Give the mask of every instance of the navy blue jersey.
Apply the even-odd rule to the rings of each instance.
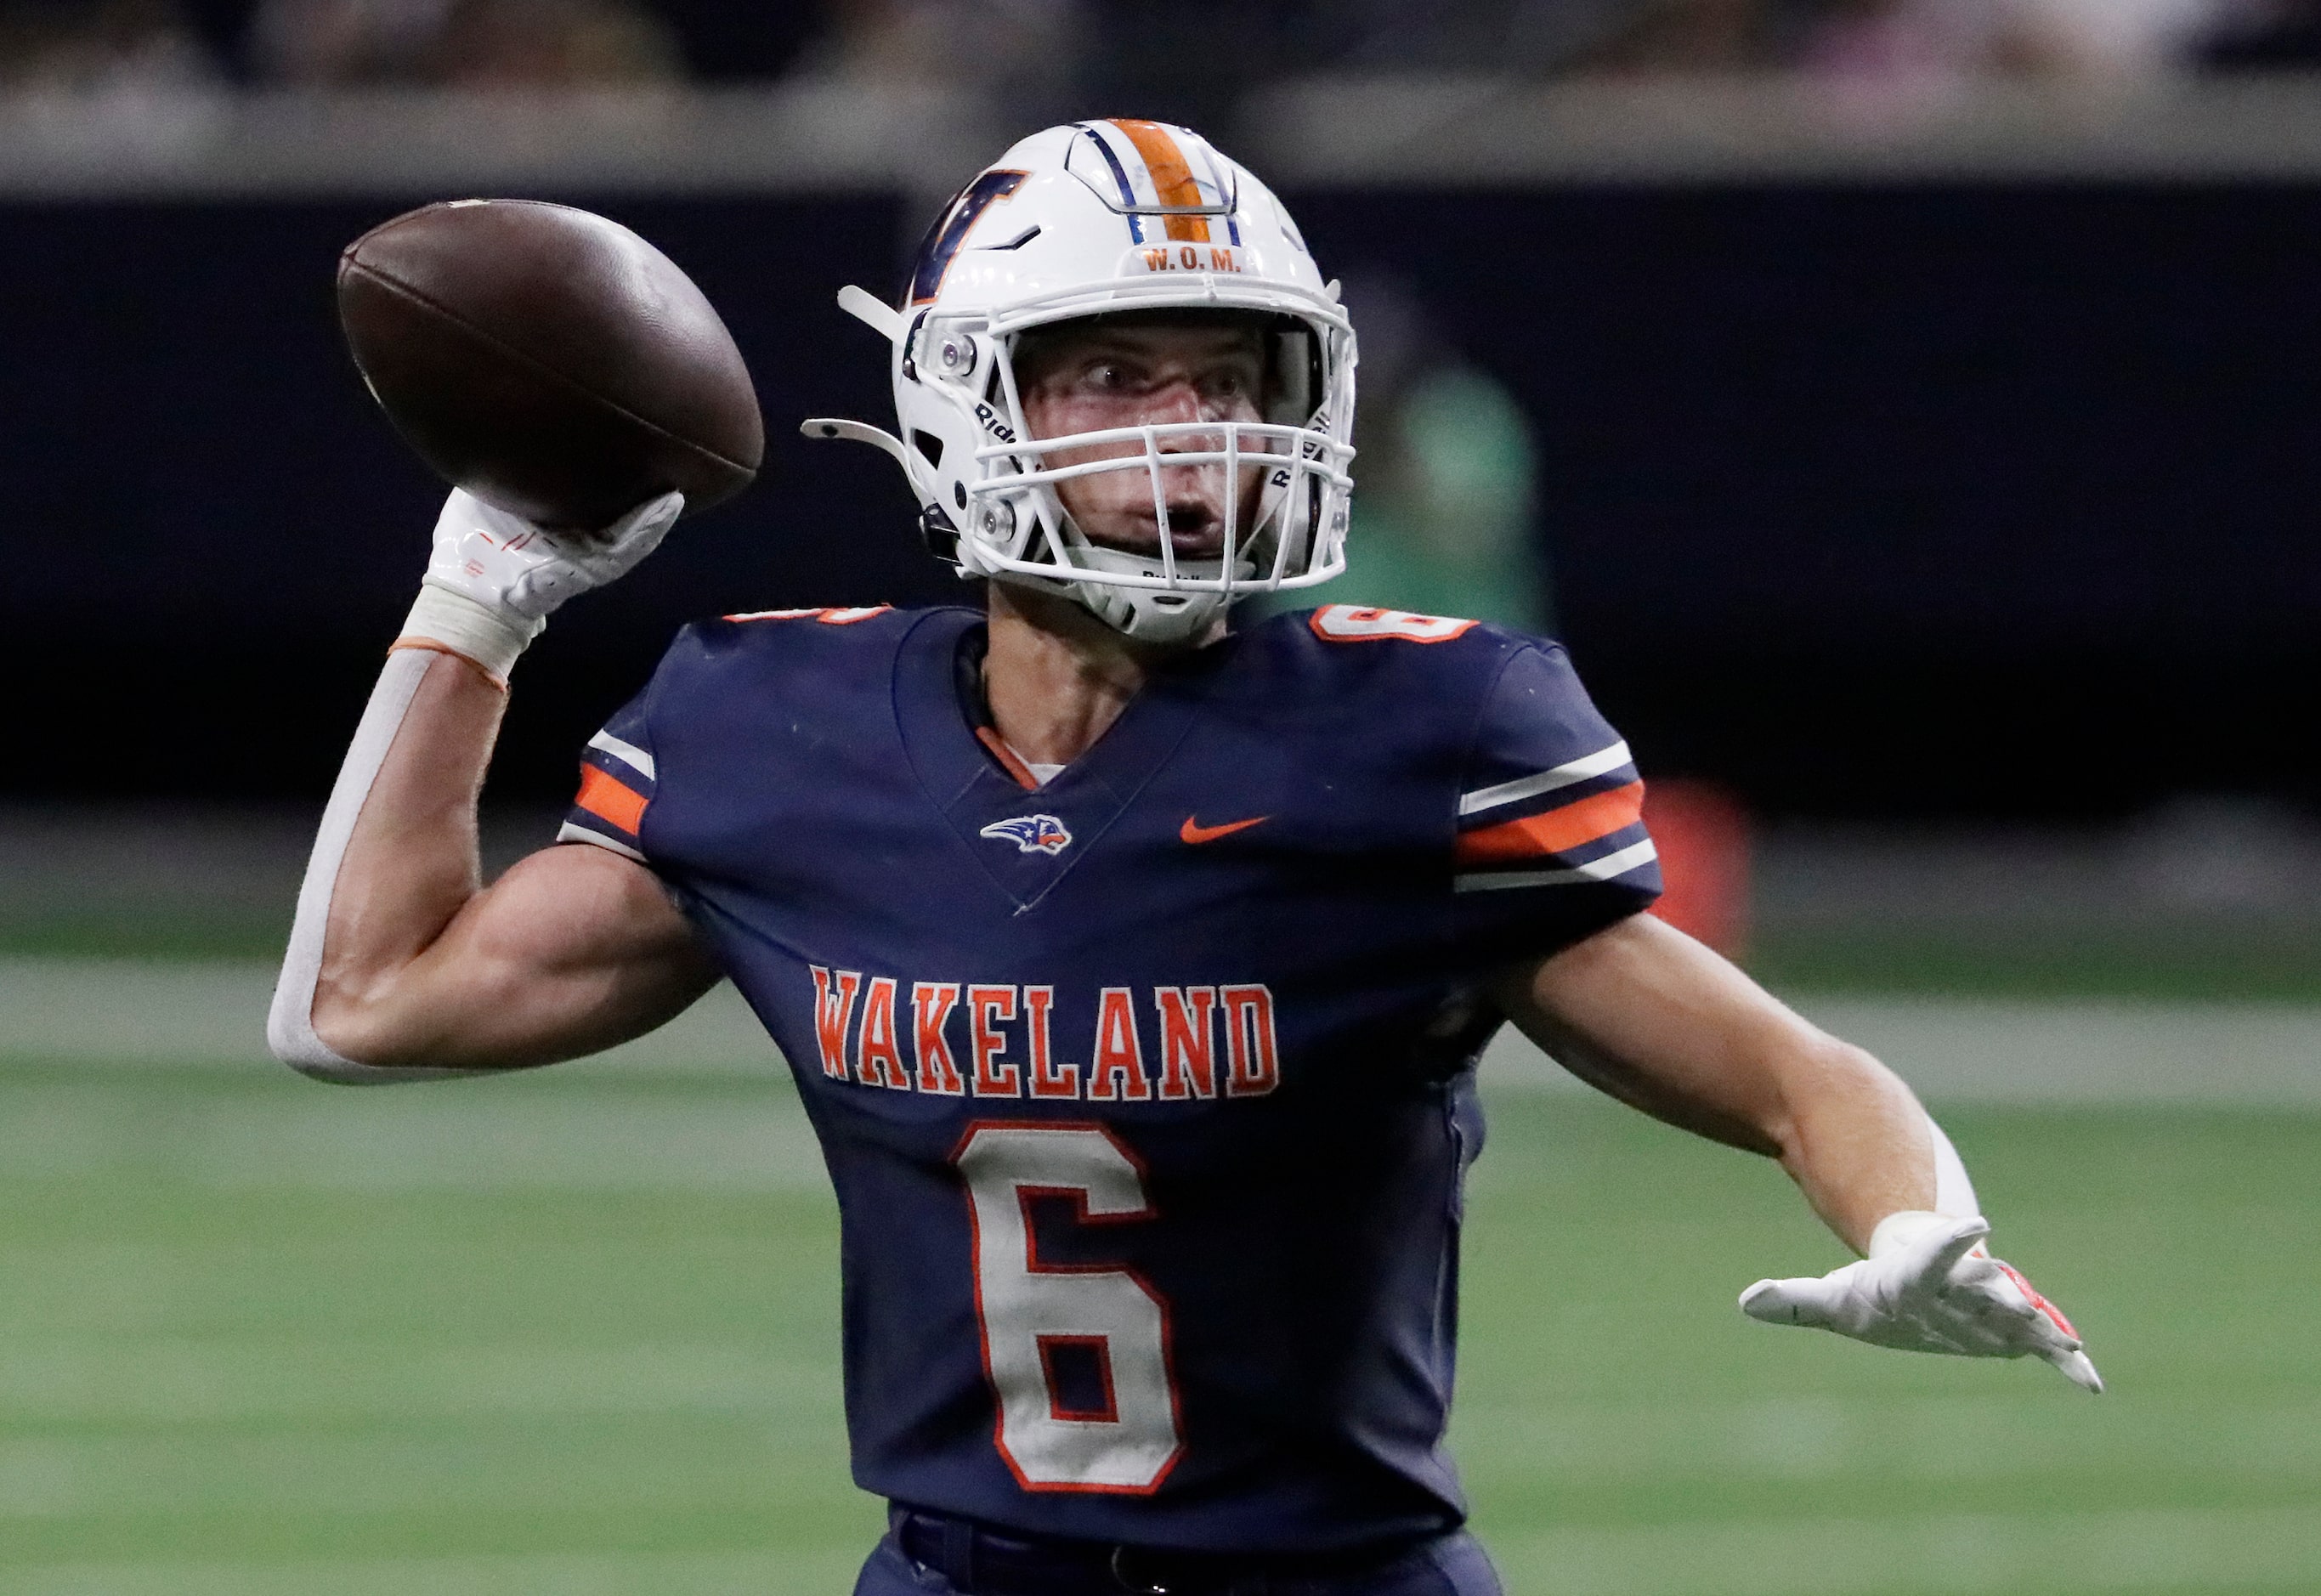
[[[1475,990],[1488,971],[1568,945],[1646,906],[1660,884],[1630,757],[1554,645],[1474,624],[1339,606],[1273,619],[1160,669],[1100,741],[1042,788],[978,725],[957,669],[982,626],[966,609],[781,611],[689,627],[643,693],[592,742],[565,834],[638,856],[668,881],[789,1062],[822,1145],[842,1211],[847,1407],[857,1481],[876,1494],[1030,1532],[1198,1550],[1319,1550],[1455,1527],[1464,1504],[1441,1442],[1451,1393],[1461,1176],[1481,1144],[1472,1062],[1497,1021]]]

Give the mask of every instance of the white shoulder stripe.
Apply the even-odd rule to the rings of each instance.
[[[1658,856],[1653,844],[1649,838],[1607,855],[1570,868],[1534,871],[1463,874],[1454,878],[1454,890],[1460,892],[1536,887],[1610,880],[1653,862]]]
[[[555,839],[558,844],[575,842],[591,844],[642,863],[649,862],[641,852],[633,847],[590,829],[568,821],[562,825]]]
[[[655,761],[651,754],[601,729],[589,741],[587,745],[627,764],[649,780],[657,780]]]
[[[1597,777],[1631,762],[1631,752],[1624,740],[1604,749],[1540,773],[1462,795],[1457,811],[1462,816],[1503,805],[1515,802]]]

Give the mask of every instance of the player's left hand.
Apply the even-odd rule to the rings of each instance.
[[[2041,1357],[2089,1392],[2100,1392],[2104,1385],[2069,1319],[2011,1266],[1989,1255],[1980,1244],[1990,1227],[1983,1218],[1958,1218],[1916,1211],[1889,1215],[1874,1231],[1868,1257],[1822,1276],[1759,1281],[1741,1296],[1740,1306],[1750,1317],[1770,1323],[1819,1327],[1891,1348],[1971,1356]]]

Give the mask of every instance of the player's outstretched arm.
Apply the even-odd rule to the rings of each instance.
[[[642,507],[595,539],[553,539],[455,492],[440,520],[426,585],[374,691],[324,814],[268,1026],[277,1056],[322,1079],[373,1083],[522,1067],[590,1053],[654,1027],[705,991],[717,973],[650,870],[600,849],[562,846],[532,856],[487,889],[480,880],[475,807],[505,703],[505,672],[560,598],[617,576],[649,550],[682,505],[675,494]]]
[[[1657,919],[1639,914],[1537,964],[1505,973],[1494,993],[1506,1016],[1568,1068],[1607,1093],[1685,1129],[1779,1159],[1829,1226],[1867,1258],[1823,1277],[1761,1281],[1743,1297],[1743,1310],[1768,1322],[1816,1326],[1889,1346],[1974,1355],[2043,1357],[2089,1391],[2101,1385],[2069,1322],[2016,1272],[1981,1248],[1988,1227],[1957,1154],[1903,1081],[1864,1051],[1815,1028],[1713,952]]]

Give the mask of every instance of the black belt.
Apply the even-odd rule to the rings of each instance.
[[[942,1572],[955,1589],[968,1596],[1264,1596],[1267,1591],[1287,1591],[1302,1582],[1358,1577],[1385,1570],[1435,1538],[1405,1539],[1346,1552],[1281,1555],[1187,1552],[1015,1534],[965,1519],[897,1506],[889,1511],[893,1537],[905,1555],[915,1564]]]

